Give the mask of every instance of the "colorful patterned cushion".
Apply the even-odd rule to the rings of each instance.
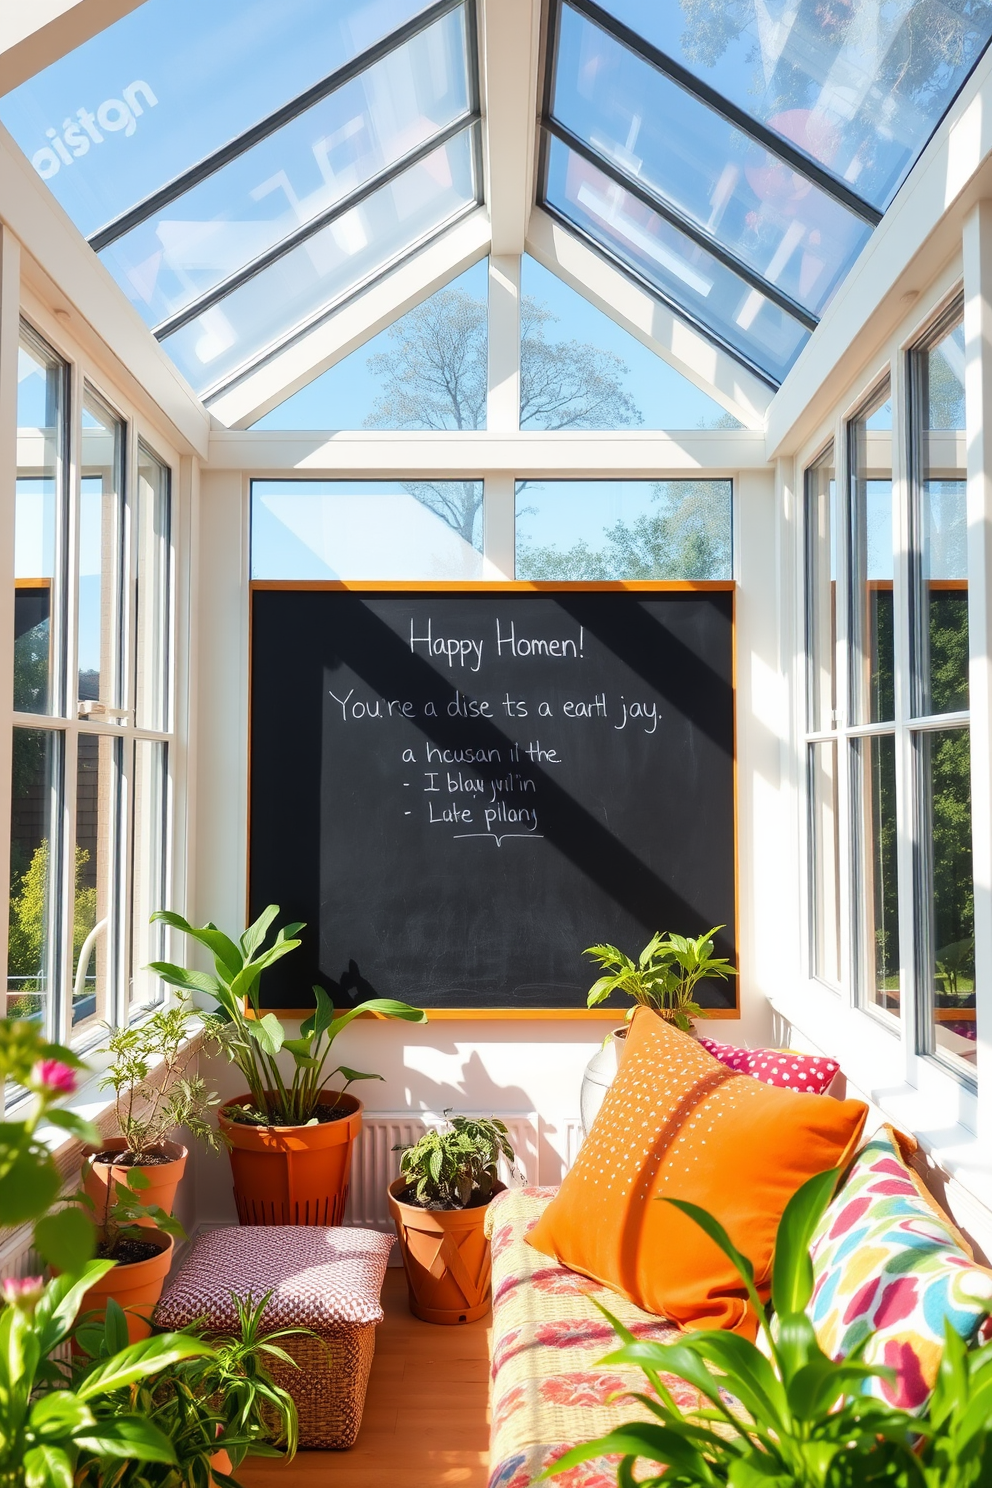
[[[232,1291],[244,1298],[250,1291],[257,1300],[273,1289],[262,1318],[266,1330],[289,1326],[308,1327],[320,1334],[339,1330],[342,1326],[380,1323],[383,1317],[380,1293],[394,1237],[361,1228],[301,1226],[233,1226],[206,1232],[197,1239],[155,1311],[156,1326],[180,1330],[202,1317],[213,1332],[237,1328],[237,1317]]]
[[[968,1343],[974,1339],[992,1306],[992,1272],[974,1262],[970,1248],[906,1161],[916,1146],[914,1140],[885,1126],[862,1149],[816,1231],[811,1249],[815,1282],[810,1314],[822,1349],[834,1358],[844,1357],[871,1332],[864,1362],[887,1365],[897,1371],[896,1383],[875,1379],[867,1391],[907,1409],[921,1412],[932,1393],[942,1353],[945,1318]]]
[[[804,1055],[794,1051],[764,1048],[750,1050],[719,1042],[701,1035],[697,1040],[713,1057],[734,1070],[750,1074],[770,1085],[815,1094],[825,1093],[841,1066],[835,1061],[825,1056]]]
[[[525,1188],[503,1192],[491,1203],[486,1220],[493,1256],[492,1414],[489,1488],[531,1488],[539,1474],[572,1446],[600,1435],[629,1420],[652,1420],[649,1410],[625,1392],[646,1390],[645,1377],[636,1369],[602,1365],[601,1361],[619,1342],[593,1300],[598,1299],[640,1339],[673,1342],[679,1331],[674,1325],[644,1312],[601,1285],[550,1260],[525,1243],[556,1189]],[[617,1458],[599,1458],[552,1481],[567,1488],[616,1488]],[[666,1375],[666,1383],[684,1409],[703,1404],[696,1391],[683,1381]]]

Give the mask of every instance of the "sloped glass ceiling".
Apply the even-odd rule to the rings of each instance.
[[[543,145],[543,204],[773,384],[780,382],[992,35],[991,0],[665,0],[553,0],[553,42]]]
[[[469,4],[413,0],[312,0],[145,0],[145,4],[1,100],[0,117],[198,393],[217,391],[474,205],[479,198],[476,65]]]

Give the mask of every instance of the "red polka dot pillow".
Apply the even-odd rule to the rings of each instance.
[[[798,1053],[794,1051],[762,1048],[751,1050],[740,1048],[705,1037],[699,1037],[697,1041],[715,1058],[732,1069],[752,1075],[764,1083],[807,1093],[824,1094],[841,1068],[836,1061],[821,1055],[813,1056]]]
[[[865,1391],[910,1411],[921,1412],[931,1397],[942,1355],[946,1320],[967,1343],[974,1341],[992,1309],[992,1272],[974,1262],[970,1247],[905,1159],[916,1147],[914,1140],[884,1126],[858,1154],[844,1183],[824,1215],[812,1242],[814,1289],[809,1312],[821,1348],[834,1359],[843,1358],[867,1338],[863,1362],[891,1367],[897,1374],[894,1382],[876,1377]]]

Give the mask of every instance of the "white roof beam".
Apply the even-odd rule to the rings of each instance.
[[[215,431],[211,434],[208,470],[242,470],[258,477],[417,479],[469,479],[487,476],[588,479],[731,476],[743,469],[767,469],[763,431],[694,431],[676,434],[641,431],[526,431],[518,434],[477,431],[343,431],[338,433],[253,430],[243,432]]]
[[[773,399],[773,389],[662,303],[543,211],[534,208],[527,240],[527,252],[733,415],[748,429],[764,429],[766,413]]]
[[[992,195],[992,54],[989,50],[982,59],[891,204],[776,395],[768,416],[768,459],[797,453],[905,320],[909,307],[960,253],[963,225],[977,201]]]
[[[138,7],[142,0],[5,0],[0,7],[0,94],[9,92]]]
[[[55,309],[73,307],[117,360],[122,384],[139,402],[149,397],[174,428],[177,443],[187,452],[205,455],[210,421],[205,409],[111,276],[5,129],[0,126],[0,221],[8,228],[43,275],[42,292]],[[30,279],[33,269],[22,257],[22,275]]]
[[[541,0],[480,0],[480,61],[486,190],[492,228],[492,252],[496,255],[522,255],[535,193],[541,24]]]
[[[490,242],[488,216],[481,207],[344,304],[341,308],[207,404],[215,426],[243,430],[416,305],[485,256]]]

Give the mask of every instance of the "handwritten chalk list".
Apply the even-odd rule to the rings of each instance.
[[[253,913],[275,901],[287,918],[306,920],[305,948],[264,980],[267,1006],[303,1006],[310,983],[319,979],[343,1005],[371,995],[399,996],[429,1008],[553,1009],[582,1006],[592,975],[580,952],[601,939],[635,952],[658,927],[697,933],[722,922],[720,951],[733,957],[735,916],[732,652],[732,594],[729,589],[625,591],[445,591],[253,590],[250,894]],[[733,989],[707,988],[715,1005],[732,1005]]]

